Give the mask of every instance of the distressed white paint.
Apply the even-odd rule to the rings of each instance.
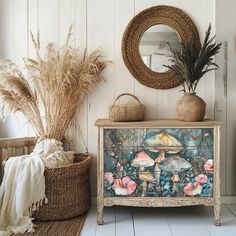
[[[87,145],[89,152],[94,155],[91,173],[91,181],[94,195],[96,191],[95,183],[96,175],[97,131],[94,125],[95,119],[108,117],[108,107],[113,101],[116,96],[123,92],[131,92],[138,96],[147,107],[147,119],[170,118],[175,118],[175,105],[177,98],[181,96],[180,87],[168,90],[157,90],[146,87],[135,80],[124,65],[121,52],[121,45],[122,35],[128,23],[134,15],[149,7],[162,4],[179,7],[189,14],[197,26],[202,38],[209,23],[211,22],[215,33],[215,0],[208,1],[204,0],[128,0],[49,0],[0,0],[0,57],[11,59],[22,66],[21,57],[26,56],[34,56],[28,30],[35,32],[40,31],[42,46],[46,45],[51,40],[61,45],[64,41],[70,24],[73,23],[75,39],[73,45],[85,48],[90,52],[100,46],[108,59],[112,61],[103,74],[107,81],[100,84],[78,112],[74,122],[74,127],[69,130],[70,139],[74,141],[75,150],[84,152]],[[234,159],[232,141],[227,146],[229,150],[227,161],[223,161],[223,165],[222,185],[224,194],[236,194],[235,187],[232,180],[235,172],[233,168]],[[198,92],[208,104],[207,117],[214,118],[214,73],[209,73],[200,83]],[[10,118],[5,124],[1,124],[1,137],[26,136],[33,134],[32,129],[22,125],[26,122],[20,117],[17,124],[14,118]],[[228,138],[233,140],[233,121],[220,113],[223,120],[228,122]],[[230,44],[232,48],[235,40],[233,33],[234,26],[231,21],[230,27],[223,27],[231,37]],[[223,97],[217,95],[218,109],[225,110]],[[233,91],[234,84],[233,80],[228,86],[231,91],[232,100],[234,98]],[[221,85],[216,86],[218,95],[222,92]],[[234,109],[228,109],[230,117]],[[226,4],[221,3],[221,12]],[[232,71],[232,80],[236,73]],[[229,107],[234,105],[231,99]],[[233,63],[234,53],[231,57]],[[230,169],[226,174],[226,168]],[[232,7],[228,3],[228,8]],[[227,16],[227,10],[224,15]]]

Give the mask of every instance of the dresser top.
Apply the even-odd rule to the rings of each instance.
[[[115,122],[111,121],[108,119],[98,119],[95,123],[96,126],[115,127],[119,128],[122,127],[129,128],[138,127],[210,127],[222,125],[222,122],[217,121],[208,119],[206,119],[200,122],[186,122],[173,119],[153,120],[148,120],[136,122]]]

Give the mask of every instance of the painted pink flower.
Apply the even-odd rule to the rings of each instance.
[[[195,181],[202,184],[207,182],[208,180],[208,179],[207,175],[201,174],[199,174],[199,175],[195,177]]]
[[[105,180],[109,185],[113,183],[114,181],[113,174],[110,172],[106,172],[104,175]]]
[[[210,159],[206,161],[204,165],[204,170],[205,168],[206,172],[211,173],[213,173],[214,168],[213,167],[213,159]]]
[[[184,188],[183,190],[186,195],[190,196],[194,196],[201,193],[202,187],[202,185],[200,183],[196,182],[194,183],[187,183]]]
[[[121,179],[114,179],[113,187],[112,187],[114,190],[116,195],[123,195],[123,196],[132,194],[135,190],[137,186],[136,182],[132,180],[131,179],[129,176],[126,176]]]

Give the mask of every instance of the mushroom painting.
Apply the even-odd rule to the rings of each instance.
[[[164,160],[165,158],[165,153],[168,153],[175,154],[181,151],[183,148],[182,144],[174,137],[167,132],[165,131],[164,131],[160,133],[152,136],[148,138],[144,141],[144,147],[150,151],[155,152],[159,152],[159,154],[155,161],[156,165],[155,166],[154,172],[157,183],[159,183],[160,176],[161,172],[161,170],[159,166],[160,162]]]
[[[204,165],[204,168],[207,173],[213,173],[214,169],[213,163],[213,159],[210,159],[206,161]]]
[[[143,182],[141,185],[142,189],[142,193],[141,196],[144,197],[146,196],[147,188],[148,183],[150,183],[154,181],[154,177],[152,173],[148,170],[148,171],[139,172],[139,179],[144,181]]]
[[[178,195],[178,182],[180,182],[179,173],[180,173],[187,170],[191,168],[192,166],[189,162],[182,158],[178,155],[175,155],[171,157],[166,159],[160,163],[160,168],[162,171],[174,173],[171,179],[173,183],[173,186],[172,191],[177,193]]]
[[[195,177],[195,181],[201,184],[203,184],[207,182],[208,180],[208,179],[207,175],[201,174],[199,174],[199,175]]]
[[[114,182],[113,173],[109,172],[108,172],[104,173],[105,186],[106,185],[110,185]]]
[[[169,153],[176,153],[180,152],[183,148],[182,144],[174,137],[167,132],[166,131],[162,131],[161,133],[154,135],[144,140],[144,147],[149,150],[153,152],[167,151]]]
[[[213,164],[214,154],[213,150],[214,138],[214,129],[208,128],[196,128],[192,129],[186,128],[122,128],[121,129],[111,128],[104,130],[104,171],[103,175],[104,187],[104,196],[107,197],[194,197],[206,197],[213,196],[213,179],[214,168]]]
[[[196,182],[194,183],[187,183],[183,190],[186,195],[189,196],[193,196],[198,195],[200,194],[202,189],[202,185],[200,183]]]
[[[123,195],[121,196],[131,195],[135,190],[137,186],[136,182],[132,180],[131,179],[129,176],[126,176],[121,179],[114,179],[114,182],[112,187],[114,190],[116,195]]]
[[[134,159],[133,160],[131,164],[132,167],[139,167],[140,169],[140,171],[144,171],[145,167],[150,167],[154,165],[155,164],[153,159],[144,151],[141,151],[136,154]]]

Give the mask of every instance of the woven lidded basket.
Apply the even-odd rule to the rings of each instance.
[[[66,219],[80,215],[84,213],[89,209],[90,205],[90,193],[89,176],[89,172],[91,161],[91,157],[87,154],[75,154],[74,160],[74,164],[62,167],[56,168],[46,168],[44,173],[45,177],[46,187],[46,196],[48,199],[48,203],[40,206],[39,210],[34,212],[33,217],[37,220],[45,221],[50,220],[59,220]]]
[[[140,121],[144,120],[145,112],[145,107],[139,100],[135,95],[128,93],[123,93],[118,96],[111,107],[109,107],[109,119],[113,121]],[[135,103],[117,104],[115,103],[123,96],[129,96],[133,97],[136,101]]]

